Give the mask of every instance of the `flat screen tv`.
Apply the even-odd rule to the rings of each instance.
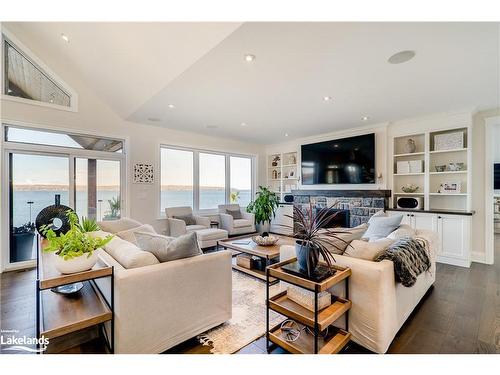
[[[328,184],[370,184],[375,183],[375,133],[364,135],[304,145],[301,146],[301,159],[302,185]]]
[[[500,163],[495,163],[494,166],[494,189],[496,190],[500,190]]]

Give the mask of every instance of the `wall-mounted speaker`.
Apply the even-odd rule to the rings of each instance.
[[[294,198],[293,195],[289,194],[285,195],[284,196],[284,202],[288,203],[292,203],[294,202]]]

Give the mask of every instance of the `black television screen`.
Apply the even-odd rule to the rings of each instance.
[[[375,183],[375,133],[305,145],[301,145],[301,159],[302,181],[302,185],[325,184],[368,184]]]
[[[494,163],[494,189],[496,190],[500,190],[500,163],[496,163],[495,165]]]

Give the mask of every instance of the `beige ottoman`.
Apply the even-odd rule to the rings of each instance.
[[[228,233],[226,230],[214,228],[209,228],[207,229],[201,229],[195,231],[200,248],[206,248],[216,246],[218,241],[228,238]]]

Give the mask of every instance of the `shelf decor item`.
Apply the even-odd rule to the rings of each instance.
[[[414,193],[418,191],[419,190],[419,186],[417,185],[411,184],[407,184],[403,186],[402,185],[401,190],[405,193]]]
[[[273,158],[273,160],[271,164],[272,167],[275,167],[279,165],[280,157],[281,156],[277,155]]]
[[[465,135],[463,131],[457,131],[459,132],[454,132],[439,134],[434,135],[434,151],[440,151],[460,149],[464,148],[464,135]]]
[[[70,224],[67,216],[67,212],[72,210],[70,207],[60,204],[60,195],[56,193],[55,198],[55,204],[50,206],[46,207],[40,211],[35,220],[35,225],[37,230],[42,236],[42,237],[46,238],[45,234],[43,233],[42,228],[50,225],[55,234],[58,235],[66,233],[70,228]]]
[[[455,194],[461,193],[461,182],[446,182],[441,184],[440,183],[440,188],[438,192],[438,193],[442,193]]]
[[[456,163],[454,162],[450,162],[448,166],[449,171],[460,171],[464,170],[465,166],[465,163],[460,162]]]
[[[293,207],[293,216],[295,227],[295,238],[297,238],[295,247],[299,269],[307,277],[317,279],[332,273],[332,265],[335,259],[331,252],[328,250],[327,246],[334,247],[337,241],[342,241],[339,237],[338,233],[330,229],[324,228],[338,215],[340,211],[333,211],[335,204],[329,207],[325,207],[315,212],[311,202],[309,208],[304,211],[296,206]],[[326,263],[327,267],[320,268],[318,265],[320,255]]]
[[[406,153],[414,153],[416,150],[416,145],[414,140],[410,138],[406,141],[405,148]]]
[[[41,233],[48,239],[48,246],[44,248],[44,251],[54,253],[54,266],[61,274],[70,274],[85,271],[91,269],[96,263],[98,258],[95,250],[106,245],[113,237],[112,235],[102,238],[94,238],[84,231],[78,223],[78,217],[72,210],[68,210],[66,213],[70,228],[67,232],[58,234],[53,230],[51,224],[41,228]]]
[[[435,166],[436,172],[444,172],[446,169],[446,165],[437,165]]]

